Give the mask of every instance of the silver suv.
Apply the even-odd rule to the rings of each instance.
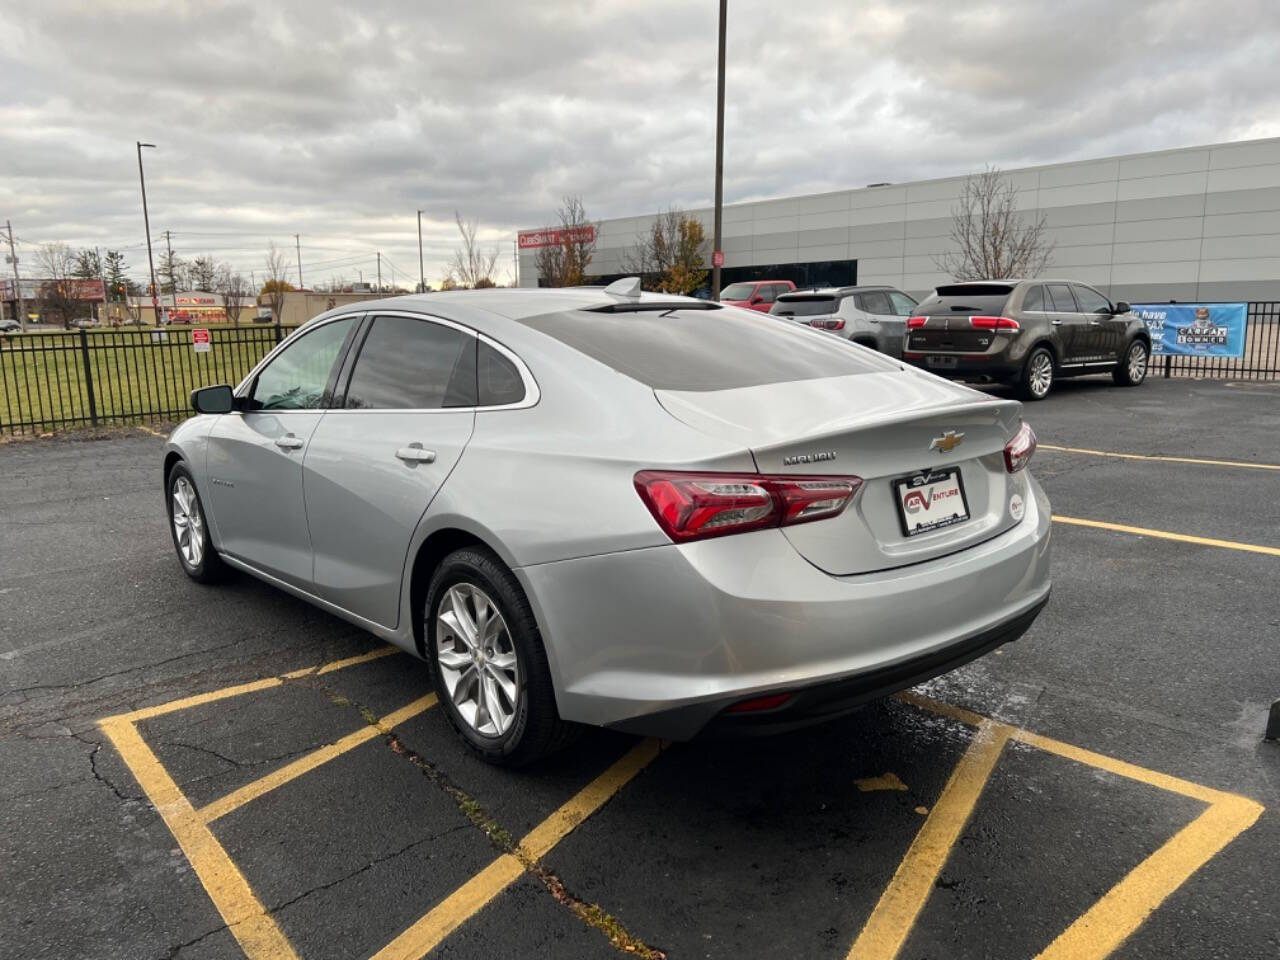
[[[907,318],[913,314],[917,305],[914,299],[894,287],[866,285],[796,291],[779,296],[770,311],[772,315],[782,316],[834,334],[872,348],[896,358],[901,357]]]

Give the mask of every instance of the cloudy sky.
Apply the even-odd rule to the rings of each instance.
[[[291,248],[299,233],[307,283],[373,275],[376,251],[407,285],[417,277],[416,210],[423,209],[427,281],[438,284],[456,237],[452,213],[477,220],[508,271],[516,229],[547,223],[562,194],[579,193],[595,219],[707,204],[713,191],[716,2],[695,2],[329,2],[164,2],[5,0],[0,9],[0,218],[11,218],[27,268],[40,241],[122,248],[136,278],[147,269],[134,140],[158,144],[145,154],[153,240],[167,228],[180,255],[212,254],[246,272],[260,271],[268,242]],[[787,4],[729,0],[725,192],[726,202],[965,173],[991,162],[1006,167],[1280,134],[1280,7],[1275,0],[1026,0],[989,4],[959,0],[796,0]]]

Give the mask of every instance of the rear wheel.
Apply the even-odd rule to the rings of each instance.
[[[565,746],[577,729],[559,718],[545,651],[528,601],[514,576],[488,549],[470,546],[451,553],[433,574],[424,606],[426,650],[433,672],[437,695],[453,727],[472,749],[490,763],[517,766],[531,763]]]
[[[184,464],[178,462],[169,473],[167,485],[170,528],[174,546],[183,569],[192,579],[202,583],[213,583],[224,579],[228,570],[212,543],[201,501],[190,472]]]
[[[1017,384],[1019,394],[1023,399],[1036,401],[1044,399],[1050,391],[1055,375],[1053,356],[1046,347],[1036,347],[1028,357]]]
[[[1149,366],[1149,348],[1143,340],[1135,340],[1130,345],[1124,357],[1113,372],[1113,378],[1116,384],[1123,386],[1137,386],[1145,380]]]

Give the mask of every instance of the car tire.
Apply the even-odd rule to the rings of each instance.
[[[1052,388],[1055,374],[1055,367],[1052,352],[1045,347],[1041,346],[1033,349],[1025,361],[1022,371],[1017,380],[1017,390],[1021,399],[1029,401],[1043,400],[1049,393]]]
[[[1140,385],[1146,378],[1149,371],[1150,357],[1150,349],[1143,340],[1135,339],[1130,344],[1120,362],[1114,370],[1112,374],[1114,380],[1117,385],[1129,387]]]
[[[180,462],[173,466],[166,481],[166,501],[171,537],[182,568],[191,579],[206,584],[221,582],[230,572],[212,543],[206,514],[192,475],[186,465]]]
[[[566,747],[580,728],[559,718],[545,649],[528,600],[511,571],[486,547],[467,547],[450,553],[433,573],[423,606],[425,647],[438,699],[455,730],[468,746],[485,761],[500,766],[524,766]]]

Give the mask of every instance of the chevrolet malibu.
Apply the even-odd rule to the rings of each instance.
[[[525,764],[565,744],[580,723],[684,740],[700,733],[771,732],[826,719],[946,671],[1022,635],[1049,599],[1050,504],[1026,467],[1036,443],[1017,402],[990,397],[847,342],[752,311],[640,291],[634,278],[601,289],[495,290],[403,297],[351,305],[314,318],[274,349],[237,387],[211,385],[192,394],[196,415],[175,429],[164,450],[165,503],[178,560],[192,579],[211,583],[234,567],[364,628],[427,662],[438,698],[461,738],[492,763]]]

